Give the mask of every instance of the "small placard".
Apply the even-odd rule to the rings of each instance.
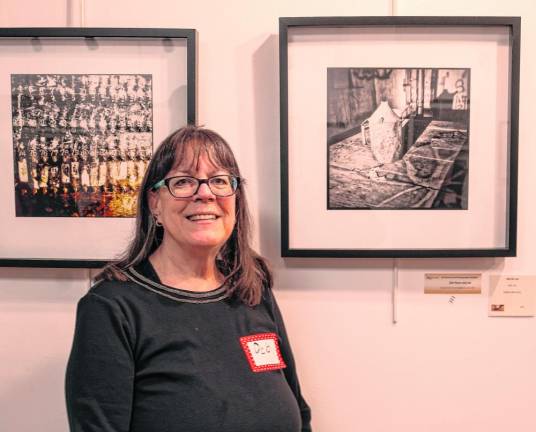
[[[276,333],[262,333],[241,337],[240,342],[251,368],[253,372],[258,372],[281,369],[286,367],[281,355],[278,343],[278,339]]]
[[[536,284],[536,276],[519,276],[509,275],[505,276],[497,275],[490,275],[490,282],[489,304],[488,313],[489,316],[535,316]]]
[[[481,279],[482,275],[479,273],[452,273],[448,274],[432,273],[426,273],[424,280],[424,292],[427,294],[481,294]]]

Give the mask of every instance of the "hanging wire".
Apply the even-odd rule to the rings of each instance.
[[[393,261],[393,267],[392,290],[392,323],[395,324],[397,323],[397,303],[398,281],[398,259],[395,258]]]
[[[392,323],[395,324],[397,323],[397,305],[398,283],[398,278],[399,264],[398,259],[394,258],[393,261],[393,266],[392,289],[391,295],[392,307]],[[390,16],[395,16],[395,0],[390,0]]]
[[[390,16],[395,16],[395,1],[397,0],[390,0],[390,13],[389,11]]]
[[[86,26],[85,1],[86,0],[80,0],[80,25],[81,27],[85,27]]]

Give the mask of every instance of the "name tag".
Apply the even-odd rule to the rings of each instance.
[[[241,337],[240,342],[251,368],[253,372],[258,372],[267,371],[285,368],[286,366],[281,355],[278,343],[277,335],[274,333],[262,333]]]

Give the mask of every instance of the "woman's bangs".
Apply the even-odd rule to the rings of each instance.
[[[176,148],[175,159],[173,169],[188,172],[196,172],[199,167],[199,162],[202,155],[206,157],[209,163],[215,168],[227,171],[231,174],[236,175],[236,165],[232,157],[222,144],[210,140],[206,137],[199,137],[199,136],[182,143]]]

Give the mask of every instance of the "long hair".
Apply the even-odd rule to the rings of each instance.
[[[164,140],[154,154],[149,164],[138,195],[137,212],[135,234],[126,251],[114,262],[109,263],[97,277],[97,280],[126,280],[123,270],[136,265],[150,256],[159,246],[163,237],[163,227],[156,225],[148,205],[148,195],[153,185],[164,178],[172,168],[187,162],[196,165],[200,155],[206,155],[214,166],[226,170],[231,175],[241,178],[240,172],[230,146],[220,135],[210,129],[194,126],[186,126],[174,132]],[[225,277],[225,285],[230,296],[235,296],[250,306],[260,303],[263,287],[271,287],[273,281],[271,272],[265,260],[250,247],[251,225],[243,181],[239,181],[236,197],[236,220],[234,228],[229,238],[219,252],[216,265]],[[185,161],[193,156],[192,161]]]

